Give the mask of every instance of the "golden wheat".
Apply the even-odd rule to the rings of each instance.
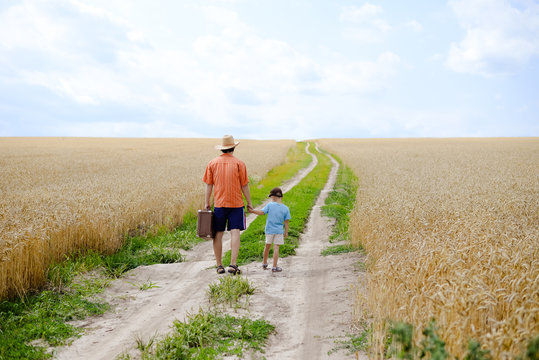
[[[539,139],[535,138],[512,139],[332,140],[318,140],[323,148],[338,155],[359,177],[358,198],[351,219],[352,240],[364,245],[368,254],[367,298],[358,297],[358,302],[368,309],[368,315],[373,317],[374,334],[372,348],[374,358],[383,358],[384,335],[388,319],[411,322],[416,327],[416,340],[431,318],[435,318],[448,350],[453,354],[462,357],[469,339],[478,339],[484,348],[490,349],[494,359],[511,358],[522,352],[526,343],[539,332]]]
[[[74,138],[0,138],[0,256],[0,299],[42,285],[48,264],[78,249],[92,249],[102,252],[111,252],[119,247],[124,234],[130,229],[160,225],[171,227],[180,224],[186,211],[203,205],[204,188],[201,179],[207,162],[221,153],[213,148],[221,139],[108,139]],[[234,155],[246,162],[250,177],[261,178],[270,169],[283,161],[289,148],[295,145],[295,141],[256,141],[242,140]]]

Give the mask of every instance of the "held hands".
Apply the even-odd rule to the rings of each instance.
[[[247,206],[248,210],[249,213],[253,213],[257,215],[265,215],[263,214],[265,213],[260,210],[255,210],[252,205],[248,206],[250,205]]]

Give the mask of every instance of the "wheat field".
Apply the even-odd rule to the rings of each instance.
[[[92,249],[106,253],[118,249],[127,230],[161,225],[171,228],[180,224],[186,211],[203,206],[204,187],[201,179],[207,162],[221,153],[214,148],[222,139],[117,139],[95,138],[0,138],[0,282],[0,299],[20,294],[42,285],[49,264],[78,249]],[[234,154],[246,163],[249,176],[255,179],[263,177],[268,170],[283,162],[289,149],[295,146],[294,140],[266,141],[241,140]]]
[[[447,350],[460,357],[465,353],[468,339],[476,339],[497,359],[513,358],[521,353],[529,340],[539,332],[539,138],[493,139],[381,139],[376,140],[330,139],[318,140],[322,148],[338,155],[359,177],[358,195],[350,226],[353,241],[364,245],[368,257],[367,296],[358,292],[358,320],[369,318],[373,325],[372,358],[382,358],[388,320],[405,321],[415,325],[415,339],[420,339],[420,332],[434,317]]]

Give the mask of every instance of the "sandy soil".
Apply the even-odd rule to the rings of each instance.
[[[330,178],[312,211],[306,231],[300,238],[300,245],[295,256],[280,259],[279,264],[284,270],[280,273],[273,273],[269,270],[263,270],[260,263],[252,263],[241,267],[243,273],[256,288],[255,294],[250,297],[249,306],[245,309],[234,310],[239,316],[248,313],[251,318],[263,318],[276,326],[276,331],[270,338],[264,354],[255,354],[254,358],[279,359],[357,359],[357,354],[350,354],[345,350],[337,350],[336,340],[346,340],[346,334],[350,333],[355,290],[359,276],[363,276],[356,265],[360,259],[357,253],[323,257],[319,254],[323,248],[329,245],[332,221],[320,215],[320,208],[335,182],[338,164],[335,160]],[[71,346],[57,349],[55,359],[112,359],[125,352],[137,359],[136,338],[146,341],[153,336],[166,334],[175,319],[185,320],[186,315],[210,306],[206,294],[209,284],[226,275],[216,275],[211,240],[200,244],[186,254],[187,261],[176,264],[161,264],[136,268],[114,282],[104,295],[105,299],[113,305],[113,310],[101,316],[90,318],[78,324],[86,329],[86,334],[73,342]],[[285,192],[294,186],[317,164],[313,161],[312,165],[282,187]],[[143,291],[139,290],[139,285],[150,282],[158,287]],[[224,250],[229,249],[229,238],[225,232]],[[253,214],[247,218],[248,225],[255,219]],[[360,359],[366,358],[365,354],[359,354]]]

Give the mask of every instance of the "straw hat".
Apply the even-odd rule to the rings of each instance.
[[[217,145],[216,144],[215,149],[220,150],[224,150],[234,148],[239,144],[239,141],[235,141],[232,135],[224,135],[222,139],[222,145]]]

